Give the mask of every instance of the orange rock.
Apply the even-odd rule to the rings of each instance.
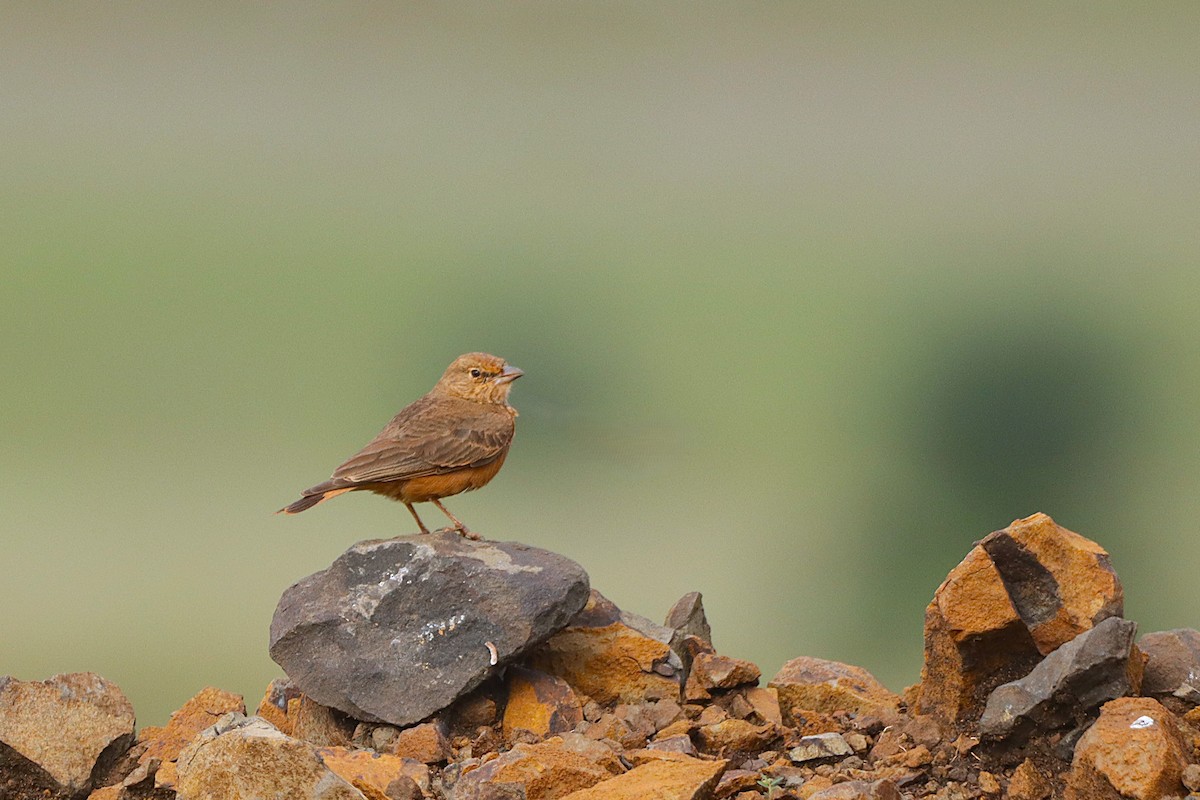
[[[865,669],[832,661],[802,656],[786,663],[768,685],[776,690],[784,722],[795,727],[805,726],[807,712],[815,712],[819,715],[829,715],[839,711],[878,716],[886,720],[896,716],[901,701],[897,695],[889,691]]]
[[[437,722],[427,722],[400,731],[390,747],[392,754],[427,764],[432,764],[448,760],[450,756],[450,745],[442,726]]]
[[[1099,717],[1080,739],[1075,748],[1071,770],[1067,777],[1066,800],[1122,800],[1126,798],[1153,800],[1186,795],[1181,778],[1191,750],[1187,746],[1177,718],[1158,702],[1149,698],[1119,698],[1104,704]]]
[[[230,713],[213,726],[199,733],[178,756],[177,790],[179,798],[320,798],[324,800],[364,800],[365,795],[327,767],[309,743],[287,736],[263,719]]]
[[[782,727],[783,723],[782,715],[778,697],[778,690],[773,687],[749,687],[741,691],[752,709],[752,717],[763,723],[769,723]]]
[[[81,794],[90,788],[93,774],[110,768],[114,760],[126,751],[134,740],[134,709],[119,687],[94,673],[71,673],[56,675],[44,681],[22,681],[0,675],[0,772],[4,779],[16,781],[21,774],[46,791],[44,796]],[[0,792],[8,791],[0,783]]]
[[[1035,514],[987,536],[954,568],[936,592],[925,614],[925,657],[916,709],[951,723],[974,719],[981,713],[988,694],[999,685],[1024,676],[1045,655],[1107,617],[1121,614],[1124,592],[1104,550],[1095,543],[1054,523],[1047,515]]]
[[[750,661],[728,657],[715,653],[702,652],[693,657],[687,679],[684,696],[688,701],[709,699],[710,691],[716,689],[729,689],[746,685],[757,685],[761,673],[758,667]]]
[[[158,759],[161,763],[155,775],[155,786],[159,788],[174,789],[176,781],[176,762],[180,753],[199,732],[209,727],[227,713],[234,712],[244,714],[246,710],[242,696],[213,687],[206,687],[191,698],[172,714],[166,726],[162,727],[149,726],[142,729],[137,740],[145,747],[138,761],[138,765],[145,765],[152,759]]]
[[[386,793],[388,785],[399,777],[405,776],[411,779],[424,791],[429,789],[429,770],[426,765],[417,761],[390,754],[379,753],[369,750],[354,750],[344,747],[318,747],[316,753],[330,770],[363,792],[363,783],[381,793]]]
[[[725,770],[728,762],[724,761],[705,761],[684,757],[678,760],[653,760],[638,766],[626,773],[599,783],[591,787],[566,795],[567,800],[665,800],[698,800],[709,797]]]
[[[509,668],[507,675],[508,699],[505,709],[502,728],[505,739],[510,742],[514,742],[520,731],[527,731],[540,740],[551,734],[572,731],[583,719],[581,704],[576,694],[563,679],[538,671],[515,666]]]
[[[1025,759],[1014,771],[1009,783],[1006,800],[1045,800],[1050,797],[1053,789],[1049,781],[1030,760]]]
[[[697,729],[697,737],[703,752],[718,755],[737,753],[756,752],[763,749],[766,743],[777,736],[778,732],[772,724],[758,726],[741,719],[729,719]]]
[[[535,744],[518,744],[502,755],[463,775],[453,787],[453,797],[457,800],[477,800],[508,795],[510,789],[529,800],[555,800],[578,790],[588,788],[621,773],[623,768],[613,753],[604,745],[572,736],[569,743],[557,736]]]
[[[563,679],[578,693],[588,696],[600,704],[636,703],[663,698],[679,699],[682,666],[679,657],[670,647],[672,630],[623,612],[593,589],[589,602],[571,624],[534,650],[527,662],[531,667]]]
[[[305,695],[289,699],[287,718],[292,730],[289,735],[319,747],[346,746],[350,744],[354,721],[340,711],[323,705]]]
[[[300,697],[300,692],[287,678],[271,680],[259,704],[256,714],[269,722],[282,732],[288,735],[292,735],[292,725],[287,716],[289,701]]]

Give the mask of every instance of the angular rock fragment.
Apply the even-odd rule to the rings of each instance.
[[[260,718],[231,713],[195,737],[178,758],[176,787],[179,800],[253,800],[257,798],[287,798],[291,800],[365,800],[365,795],[326,766],[312,745],[287,736]]]
[[[727,719],[720,722],[699,728],[696,733],[699,744],[704,751],[711,754],[728,755],[735,753],[744,753],[762,750],[766,744],[779,734],[773,725],[756,725],[741,719]]]
[[[692,659],[684,691],[684,698],[689,701],[710,699],[712,691],[730,689],[742,686],[757,685],[761,673],[758,667],[750,661],[730,657],[714,653],[699,653]]]
[[[785,723],[798,726],[803,724],[799,721],[805,711],[827,714],[843,711],[864,715],[872,715],[887,719],[897,715],[901,700],[864,669],[834,661],[802,656],[786,662],[768,685],[777,691],[778,701]]]
[[[19,681],[8,676],[0,677],[0,776],[38,792],[38,796],[76,796],[91,788],[92,776],[105,770],[123,754],[133,742],[135,720],[132,706],[116,685],[93,673],[58,674],[45,681]]]
[[[154,775],[155,786],[162,789],[173,789],[176,781],[176,761],[180,753],[198,733],[214,724],[227,713],[234,712],[244,714],[246,710],[242,696],[213,687],[206,687],[190,699],[172,714],[166,726],[162,727],[149,726],[143,729],[138,736],[138,743],[144,746],[138,761],[139,765],[146,765],[152,760],[157,760],[159,765]]]
[[[995,687],[1027,674],[1042,657],[1102,620],[1123,613],[1123,591],[1106,553],[1098,544],[1061,527],[1044,514],[1034,514],[984,538],[948,576],[925,611],[925,656],[917,705],[919,712],[933,714],[950,723],[974,719],[982,712],[985,699]]]
[[[680,756],[678,760],[650,761],[638,766],[626,773],[565,796],[570,800],[657,800],[701,800],[710,796],[727,766],[727,761],[706,761]]]
[[[356,719],[403,726],[418,722],[452,703],[504,664],[561,629],[582,608],[588,597],[587,574],[576,564],[560,555],[517,543],[471,541],[451,532],[360,542],[349,549],[327,569],[302,580],[285,591],[271,625],[271,656],[305,694]]]
[[[365,750],[354,750],[344,747],[323,747],[316,750],[317,755],[330,770],[364,793],[370,792],[372,788],[385,795],[390,785],[399,779],[408,778],[419,790],[426,791],[430,788],[429,769],[425,764],[398,756]]]
[[[887,779],[872,781],[849,781],[838,784],[810,795],[809,800],[902,800],[902,796],[894,781]]]
[[[673,630],[671,645],[683,663],[686,673],[690,668],[690,655],[684,644],[685,637],[694,636],[711,647],[712,643],[712,633],[703,608],[702,595],[698,592],[689,592],[677,601],[666,616],[665,626]]]
[[[539,671],[513,666],[507,672],[508,697],[503,718],[503,731],[506,741],[514,742],[522,731],[540,740],[551,734],[569,732],[583,721],[582,706],[578,697],[565,680]]]
[[[292,725],[288,718],[290,701],[299,699],[302,693],[288,678],[279,678],[271,681],[266,690],[256,712],[258,716],[268,721],[282,732],[288,735],[292,734]]]
[[[1053,792],[1053,787],[1050,781],[1036,766],[1031,760],[1026,759],[1015,769],[1009,782],[1007,800],[1047,800]]]
[[[555,800],[578,790],[585,789],[622,773],[624,769],[611,750],[599,743],[573,736],[566,739],[556,737],[534,744],[518,744],[502,755],[463,775],[453,786],[450,796],[455,800],[487,800],[498,797],[523,797],[527,800]]]
[[[1143,800],[1162,800],[1169,797],[1182,797],[1186,792],[1181,779],[1191,751],[1175,717],[1157,701],[1149,698],[1120,698],[1105,704],[1098,719],[1081,737],[1075,748],[1071,769],[1067,779],[1066,800],[1123,800],[1128,797]]]
[[[1141,678],[1141,661],[1130,657],[1137,623],[1117,617],[1110,617],[1060,647],[1043,660],[1025,677],[998,687],[989,696],[985,710],[979,721],[979,730],[982,735],[996,738],[1029,733],[1034,727],[1047,731],[1075,722],[1081,722],[1107,701],[1136,692]]]
[[[636,703],[663,698],[679,699],[683,663],[670,646],[673,632],[640,616],[621,611],[594,589],[583,610],[562,630],[532,652],[526,662],[531,667],[563,679],[576,691],[603,705],[618,703]]]
[[[1169,703],[1174,703],[1167,698],[1173,698],[1180,710],[1200,705],[1200,632],[1192,629],[1176,629],[1145,634],[1137,643],[1147,658],[1141,693]]]
[[[438,720],[414,726],[400,731],[389,744],[390,752],[395,755],[425,764],[433,764],[445,761],[450,757],[450,745],[443,726]]]
[[[788,756],[794,763],[801,763],[841,758],[853,754],[853,749],[841,734],[833,732],[801,737],[798,744],[788,752]]]

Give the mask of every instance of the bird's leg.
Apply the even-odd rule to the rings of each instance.
[[[404,503],[416,521],[422,534],[429,534],[429,531],[423,523],[416,511],[414,507],[411,503]]]
[[[459,520],[444,507],[438,499],[431,500],[454,524],[453,529],[460,533],[465,538],[475,540],[479,540],[479,535],[471,531]]]

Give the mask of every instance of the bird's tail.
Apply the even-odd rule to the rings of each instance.
[[[325,500],[351,490],[352,487],[347,487],[306,495],[276,512],[278,514],[296,514],[306,510],[316,505]]]

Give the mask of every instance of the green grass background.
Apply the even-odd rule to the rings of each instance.
[[[358,540],[411,532],[404,508],[376,497],[346,496],[294,519],[271,515],[369,439],[395,411],[427,390],[454,355],[476,349],[498,353],[528,373],[514,388],[519,434],[503,473],[485,490],[448,505],[484,535],[556,549],[584,564],[596,586],[623,607],[658,619],[684,591],[702,590],[719,649],[773,670],[801,653],[862,664],[895,690],[918,679],[923,609],[942,578],[981,535],[1037,510],[1107,546],[1127,589],[1127,613],[1147,630],[1200,625],[1196,596],[1200,458],[1200,65],[1195,56],[1196,4],[743,3],[211,4],[7,4],[0,12],[0,338],[3,504],[0,508],[0,672],[27,679],[91,669],[118,683],[152,724],[208,683],[257,699],[278,670],[266,654],[268,624],[281,591]]]

